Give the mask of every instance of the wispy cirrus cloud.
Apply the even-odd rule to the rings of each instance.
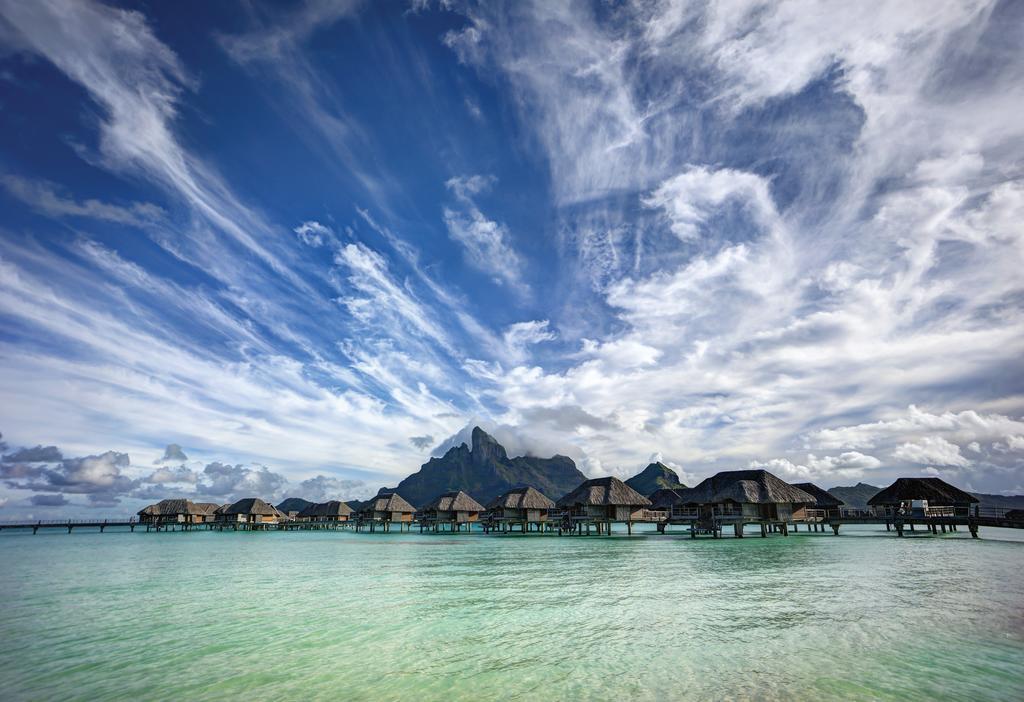
[[[507,226],[484,215],[476,203],[475,198],[491,189],[496,181],[493,177],[478,175],[450,178],[445,185],[454,195],[459,206],[455,208],[444,207],[443,218],[450,237],[463,247],[467,261],[473,266],[490,277],[496,282],[506,285],[518,292],[524,293],[528,290],[522,279],[523,271],[522,260],[511,244],[511,235]]]

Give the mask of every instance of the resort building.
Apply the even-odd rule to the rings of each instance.
[[[230,525],[236,527],[243,525],[247,528],[264,528],[287,521],[287,516],[278,510],[272,505],[258,498],[246,498],[237,501],[226,507],[219,508],[217,519],[218,523]]]
[[[195,503],[187,499],[166,499],[148,506],[138,512],[139,522],[143,524],[158,525],[180,524],[185,525],[200,524],[213,521],[217,505],[213,503]]]
[[[496,498],[487,505],[487,529],[499,528],[503,531],[508,531],[512,524],[520,524],[524,533],[532,527],[538,530],[543,529],[556,507],[555,502],[534,488],[528,486],[511,489]]]
[[[442,525],[448,525],[452,531],[459,531],[465,524],[468,530],[473,523],[479,521],[481,516],[485,509],[482,505],[466,493],[462,491],[451,491],[442,494],[423,507],[419,515],[421,530],[425,527],[438,531]]]
[[[647,496],[651,503],[651,509],[657,511],[663,512],[666,517],[671,517],[672,511],[676,506],[681,504],[682,498],[679,492],[679,488],[660,488]]]
[[[349,505],[344,502],[334,500],[321,503],[313,503],[297,513],[296,517],[299,521],[319,523],[336,523],[349,521],[353,511]]]
[[[972,505],[979,503],[978,498],[935,477],[901,478],[869,499],[868,505],[875,509],[875,514],[880,517],[941,517],[970,516]]]
[[[370,532],[374,531],[379,527],[384,531],[390,531],[392,523],[398,523],[400,529],[411,527],[416,510],[409,502],[396,493],[381,493],[362,504],[357,514],[357,530],[364,526],[369,526]]]
[[[840,507],[846,503],[815,484],[807,482],[808,483],[796,483],[792,486],[811,495],[817,501],[813,504],[802,505],[795,508],[794,517],[795,521],[812,522],[826,522],[831,519],[837,519],[842,516]]]
[[[574,490],[557,501],[556,505],[564,510],[563,521],[569,527],[575,526],[580,533],[592,523],[596,524],[599,535],[605,529],[610,529],[611,522],[625,522],[630,534],[633,521],[643,521],[647,516],[644,512],[651,507],[651,501],[616,477],[606,477],[587,480]]]
[[[698,531],[709,531],[718,537],[724,524],[733,524],[735,536],[742,536],[744,524],[760,524],[763,536],[768,529],[777,529],[788,536],[788,523],[793,522],[796,510],[817,504],[815,497],[764,470],[723,471],[703,481],[693,488],[676,489],[681,501],[673,509],[673,519],[691,519],[692,534]]]

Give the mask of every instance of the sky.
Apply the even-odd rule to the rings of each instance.
[[[130,513],[160,497],[359,499],[397,482],[480,424],[515,454],[570,455],[587,476],[632,475],[653,459],[667,462],[688,484],[721,470],[763,467],[785,479],[831,486],[932,474],[977,492],[1024,493],[1024,56],[1024,3],[981,0],[853,3],[652,0],[645,2],[129,2],[0,0],[0,519]]]

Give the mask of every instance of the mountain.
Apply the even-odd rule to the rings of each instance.
[[[1024,509],[1024,495],[1006,495],[978,493],[970,493],[980,500],[980,507],[1008,509]]]
[[[678,475],[672,469],[660,462],[652,462],[643,471],[625,481],[625,484],[642,494],[646,496],[661,488],[682,488],[687,487],[679,481]]]
[[[839,486],[831,488],[827,492],[844,502],[846,507],[863,509],[867,507],[867,501],[881,490],[882,488],[861,482],[854,486]]]
[[[570,457],[558,455],[546,459],[529,456],[509,458],[504,448],[492,437],[478,427],[473,427],[471,448],[464,443],[450,449],[440,458],[432,458],[424,464],[418,472],[402,480],[394,490],[416,507],[422,506],[441,493],[454,490],[463,490],[484,505],[510,488],[530,485],[555,501],[572,490],[588,478],[578,470]]]
[[[882,489],[865,483],[859,483],[855,486],[843,487],[835,487],[828,490],[830,494],[844,501],[848,507],[863,508],[867,506],[867,501]],[[1020,509],[1024,508],[1024,495],[1016,495],[1008,496],[996,494],[970,493],[980,500],[980,506],[984,508]]]
[[[275,507],[286,514],[290,512],[298,512],[313,504],[313,503],[302,498],[293,497],[285,499]]]

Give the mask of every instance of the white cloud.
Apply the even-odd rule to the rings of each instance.
[[[445,185],[456,197],[459,203],[459,209],[443,207],[443,219],[451,238],[463,246],[467,262],[492,278],[495,282],[506,285],[519,292],[525,292],[526,288],[522,280],[522,260],[511,245],[511,235],[506,225],[488,218],[482,213],[473,198],[491,187],[495,179],[488,177],[475,175],[466,177],[455,177],[448,180]]]
[[[95,199],[88,199],[80,202],[62,193],[57,186],[46,181],[28,179],[10,174],[0,175],[0,182],[10,194],[42,213],[54,217],[78,217],[101,220],[121,224],[143,227],[162,220],[165,216],[164,210],[158,206],[150,203],[135,202],[125,206],[108,203]]]
[[[987,414],[969,410],[958,412],[931,413],[912,405],[902,412],[895,413],[892,418],[869,423],[820,430],[808,435],[807,440],[809,445],[825,449],[848,448],[871,448],[879,444],[897,442],[904,438],[930,434],[960,443],[995,440],[1015,431],[1024,431],[1024,421],[998,414]]]
[[[503,338],[508,349],[508,357],[521,361],[528,356],[527,347],[556,339],[556,334],[549,329],[549,320],[535,320],[515,323],[506,328]]]
[[[779,225],[778,215],[766,181],[756,175],[730,169],[710,170],[704,167],[691,167],[682,173],[666,180],[641,202],[647,207],[664,211],[670,223],[671,230],[683,240],[692,240],[698,238],[700,233],[699,228],[710,214],[730,200],[735,200],[749,208],[753,217],[758,224],[768,229]]]
[[[913,463],[947,466],[967,467],[971,465],[970,461],[960,453],[960,447],[939,436],[926,436],[915,442],[908,442],[901,445],[895,450],[893,455],[897,458]]]
[[[748,467],[765,469],[787,480],[795,482],[809,482],[820,481],[830,484],[851,480],[860,480],[866,472],[879,468],[883,464],[877,458],[857,452],[845,452],[837,456],[826,456],[818,457],[813,454],[808,454],[805,463],[795,463],[789,459],[777,458],[766,461],[751,461]]]
[[[314,220],[310,220],[302,223],[293,229],[295,233],[304,244],[314,247],[320,247],[327,243],[333,239],[333,231],[328,227]]]

